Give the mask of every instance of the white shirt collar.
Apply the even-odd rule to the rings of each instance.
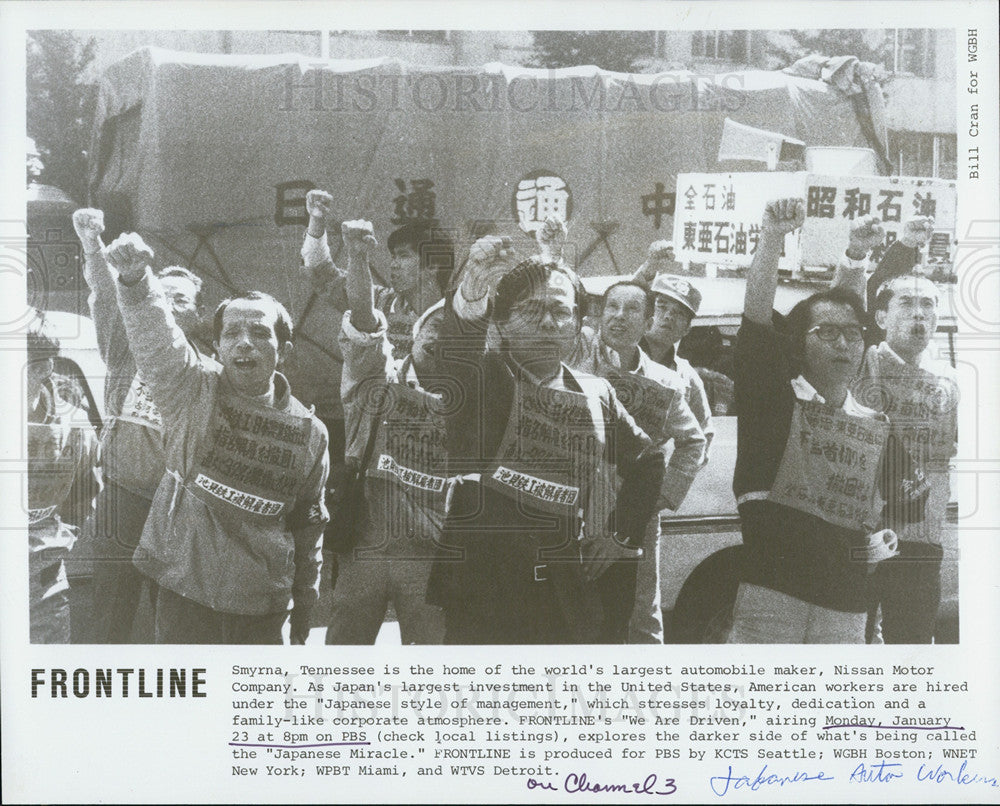
[[[826,400],[818,392],[803,376],[799,376],[791,381],[791,385],[797,399],[806,402],[815,402],[826,404]],[[848,390],[843,404],[841,408],[845,413],[864,416],[868,414],[869,410],[857,403],[850,390]]]
[[[879,353],[896,361],[901,365],[912,366],[895,351],[889,346],[887,342],[883,341],[876,348]],[[930,351],[927,347],[920,355],[916,367],[929,370],[933,363],[933,361],[930,356]]]

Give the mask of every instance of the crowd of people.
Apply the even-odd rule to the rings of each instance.
[[[429,228],[409,224],[389,234],[390,274],[387,286],[374,281],[369,256],[380,246],[370,221],[341,223],[345,267],[335,266],[326,235],[333,196],[317,189],[309,192],[302,267],[319,300],[341,316],[339,399],[300,401],[280,369],[294,348],[294,324],[281,302],[252,289],[221,302],[211,319],[202,315],[200,278],[182,266],[153,269],[155,255],[137,234],[125,232],[105,247],[101,211],[81,209],[74,216],[100,351],[107,367],[101,440],[54,379],[52,362],[60,347],[40,316],[28,334],[30,609],[32,642],[124,643],[134,639],[140,605],[153,613],[151,642],[280,644],[303,643],[318,623],[330,644],[373,644],[392,605],[405,644],[663,643],[658,513],[679,508],[710,453],[713,412],[702,376],[677,353],[701,306],[697,279],[682,275],[669,243],[656,241],[633,277],[608,286],[596,315],[587,315],[582,283],[564,257],[565,224],[549,218],[537,233],[537,253],[518,259],[507,237],[487,234],[459,261],[450,242]],[[817,292],[783,316],[773,310],[783,237],[803,224],[804,202],[784,198],[767,205],[751,267],[729,381],[739,430],[733,487],[742,525],[744,561],[729,641],[736,643],[930,643],[941,595],[942,532],[957,439],[954,371],[930,355],[940,296],[918,265],[932,222],[913,218],[868,278],[868,257],[886,236],[874,217],[857,220],[831,288]],[[87,519],[95,559],[89,635],[71,635],[64,559],[85,516],[69,499],[94,503]],[[321,579],[330,579],[329,612],[317,613]]]

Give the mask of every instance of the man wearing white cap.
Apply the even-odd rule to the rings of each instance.
[[[650,274],[672,258],[672,245],[667,242],[656,242],[650,247],[648,260],[633,274],[633,279],[649,287],[654,296],[655,304],[652,322],[639,346],[655,361],[679,373],[687,384],[686,395],[688,405],[698,420],[708,442],[705,455],[706,463],[714,431],[711,418],[711,411],[704,384],[698,373],[687,360],[677,355],[677,346],[690,329],[701,302],[701,293],[685,278],[675,274],[657,273],[650,282]]]

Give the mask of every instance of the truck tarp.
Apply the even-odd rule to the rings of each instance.
[[[672,234],[677,173],[760,169],[760,165],[717,161],[724,118],[776,132],[814,146],[866,146],[866,140],[850,98],[824,82],[775,72],[621,74],[590,67],[549,70],[490,64],[479,67],[425,67],[390,59],[322,61],[295,55],[206,55],[145,48],[108,67],[101,80],[90,182],[91,203],[107,211],[110,235],[129,228],[142,234],[157,250],[157,265],[186,264],[206,280],[206,303],[213,304],[236,289],[262,289],[288,304],[299,327],[295,360],[287,367],[297,393],[308,403],[337,393],[337,316],[313,295],[298,266],[305,222],[304,193],[313,186],[329,190],[335,197],[333,219],[371,218],[381,243],[393,228],[411,220],[432,220],[462,245],[489,231],[512,235],[519,255],[532,253],[531,230],[549,212],[564,215],[570,226],[569,256],[583,275],[620,274],[636,268],[651,242]],[[373,258],[373,269],[384,276],[389,254],[380,248]],[[340,240],[334,223],[330,246],[337,257]]]

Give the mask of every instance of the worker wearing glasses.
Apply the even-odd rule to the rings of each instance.
[[[850,392],[864,354],[864,308],[856,293],[836,288],[814,294],[782,317],[772,310],[778,278],[778,260],[785,236],[803,224],[805,206],[801,199],[785,199],[767,204],[758,247],[748,273],[743,323],[737,338],[735,391],[738,435],[734,488],[740,513],[745,556],[744,575],[738,591],[733,616],[732,643],[863,643],[872,573],[879,562],[894,555],[898,541],[893,526],[921,518],[928,488],[883,415],[861,405]]]
[[[501,644],[613,643],[623,641],[631,605],[622,611],[615,604],[634,600],[634,563],[641,555],[644,530],[654,512],[665,469],[664,453],[636,426],[607,381],[570,368],[561,362],[580,333],[582,288],[573,272],[543,258],[530,258],[513,266],[509,241],[489,235],[474,244],[449,303],[438,346],[440,372],[455,387],[445,407],[449,475],[452,485],[440,547],[428,586],[428,600],[445,608],[445,644]],[[495,343],[485,349],[488,329],[495,332]]]

